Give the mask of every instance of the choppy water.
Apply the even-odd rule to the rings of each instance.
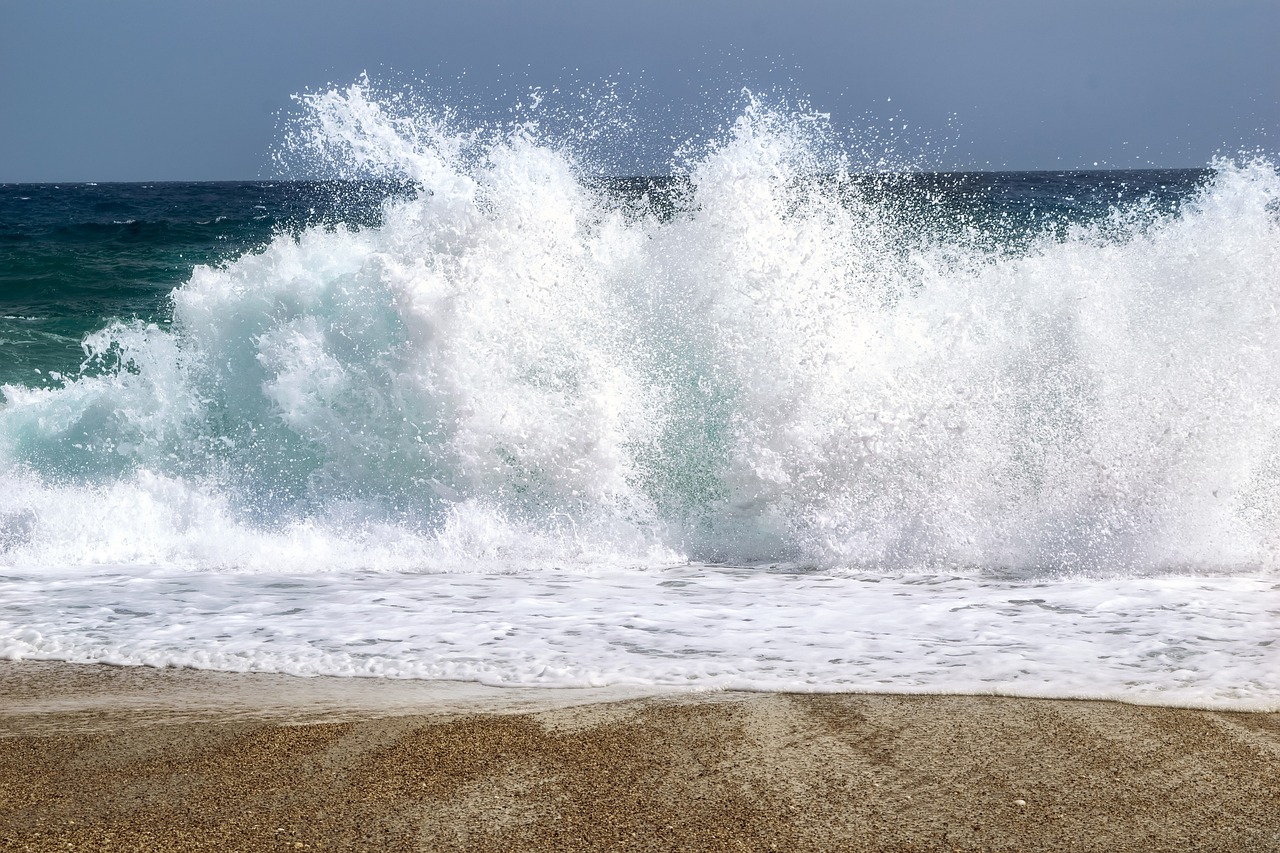
[[[1277,706],[1280,581],[1274,570],[1280,493],[1280,319],[1280,175],[1268,160],[1217,163],[1207,171],[932,175],[857,174],[818,117],[747,105],[739,119],[662,180],[589,178],[573,148],[525,126],[463,133],[434,116],[373,99],[360,86],[315,95],[285,150],[323,167],[338,183],[0,188],[3,407],[0,416],[0,655],[550,685],[637,683],[828,690],[982,691],[1240,707]]]

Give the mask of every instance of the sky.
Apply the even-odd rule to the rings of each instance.
[[[619,2],[604,0],[366,0],[360,3],[319,0],[0,0],[0,182],[261,179],[278,175],[271,158],[290,119],[293,94],[352,83],[365,72],[388,88],[411,87],[460,106],[474,122],[499,120],[534,87],[588,92],[610,83],[625,96],[634,136],[600,159],[611,171],[662,173],[679,141],[712,132],[740,106],[744,88],[829,114],[839,132],[875,140],[896,163],[932,169],[1042,169],[1204,166],[1216,155],[1280,150],[1280,0],[951,0],[654,0]]]

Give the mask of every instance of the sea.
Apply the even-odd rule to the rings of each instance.
[[[310,175],[258,182],[0,185],[0,658],[461,682],[511,686],[969,694],[1110,699],[1158,705],[1278,711],[1280,695],[1280,171],[1263,155],[1213,161],[1201,169],[946,173],[860,164],[820,116],[750,102],[656,177],[599,177],[587,141],[551,138],[528,121],[479,128],[377,97],[359,85],[310,94],[281,151]]]

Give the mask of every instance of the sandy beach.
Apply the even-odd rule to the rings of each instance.
[[[885,695],[706,694],[624,695],[609,691],[521,691],[353,679],[315,679],[27,662],[0,664],[0,846],[7,850],[599,850],[1280,851],[1280,714],[1215,712],[1080,701]]]

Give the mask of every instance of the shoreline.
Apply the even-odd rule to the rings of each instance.
[[[583,691],[497,688],[361,679],[319,679],[37,662],[0,662],[0,848],[19,850],[569,850],[626,849],[1251,851],[1280,850],[1280,713],[1192,710],[1100,701],[885,694],[686,693],[609,688]]]
[[[0,739],[13,736],[98,733],[136,726],[141,719],[158,724],[197,723],[266,723],[278,725],[341,723],[401,716],[443,717],[456,715],[534,713],[581,705],[628,701],[652,697],[687,695],[673,688],[626,686],[587,688],[494,687],[471,682],[231,672],[185,668],[66,663],[58,661],[0,661]],[[702,698],[721,694],[688,693]]]

